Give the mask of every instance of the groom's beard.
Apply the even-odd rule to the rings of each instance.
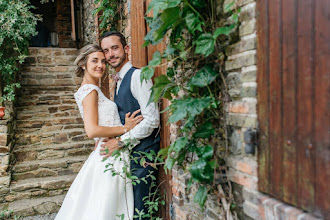
[[[120,66],[125,60],[126,55],[125,53],[122,57],[118,57],[112,56],[107,60],[108,62],[111,67],[116,68]],[[110,63],[112,58],[113,60],[115,57],[115,59],[119,58],[119,62],[116,64],[112,64]]]

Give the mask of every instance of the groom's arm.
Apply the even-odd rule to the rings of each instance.
[[[155,103],[151,103],[147,106],[151,94],[152,80],[147,81],[147,83],[144,79],[142,85],[140,80],[141,70],[135,70],[132,76],[131,81],[131,92],[134,97],[138,102],[140,106],[141,112],[143,119],[140,123],[131,130],[125,134],[121,136],[121,140],[131,139],[135,139],[139,140],[150,136],[154,129],[158,129],[160,121],[159,111]]]

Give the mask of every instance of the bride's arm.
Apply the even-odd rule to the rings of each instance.
[[[84,125],[86,133],[89,138],[102,137],[115,137],[121,135],[130,130],[137,124],[142,120],[142,115],[141,117],[139,116],[135,117],[136,113],[138,112],[134,112],[129,118],[129,115],[126,115],[125,125],[123,126],[111,127],[99,126],[98,123],[98,94],[95,90],[91,92],[83,99],[82,103],[83,105]]]

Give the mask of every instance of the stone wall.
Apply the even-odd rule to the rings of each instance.
[[[85,45],[93,43],[95,43],[97,38],[96,36],[97,32],[97,27],[95,21],[96,21],[94,16],[92,12],[95,6],[94,4],[94,0],[84,0],[83,3],[83,16],[82,20],[83,24],[83,44]]]
[[[10,159],[11,151],[13,150],[14,142],[14,131],[16,126],[16,122],[14,120],[15,111],[14,113],[13,103],[6,103],[5,106],[6,107],[4,119],[0,120],[0,199],[0,203],[2,203],[4,199],[4,195],[6,195],[9,191],[9,187],[11,179],[10,168],[9,170],[10,164]]]

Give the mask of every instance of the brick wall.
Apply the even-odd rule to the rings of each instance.
[[[57,4],[57,16],[56,27],[58,35],[59,45],[60,48],[74,48],[76,47],[75,43],[72,39],[71,34],[72,29],[71,12],[71,8],[70,1],[58,1]]]

